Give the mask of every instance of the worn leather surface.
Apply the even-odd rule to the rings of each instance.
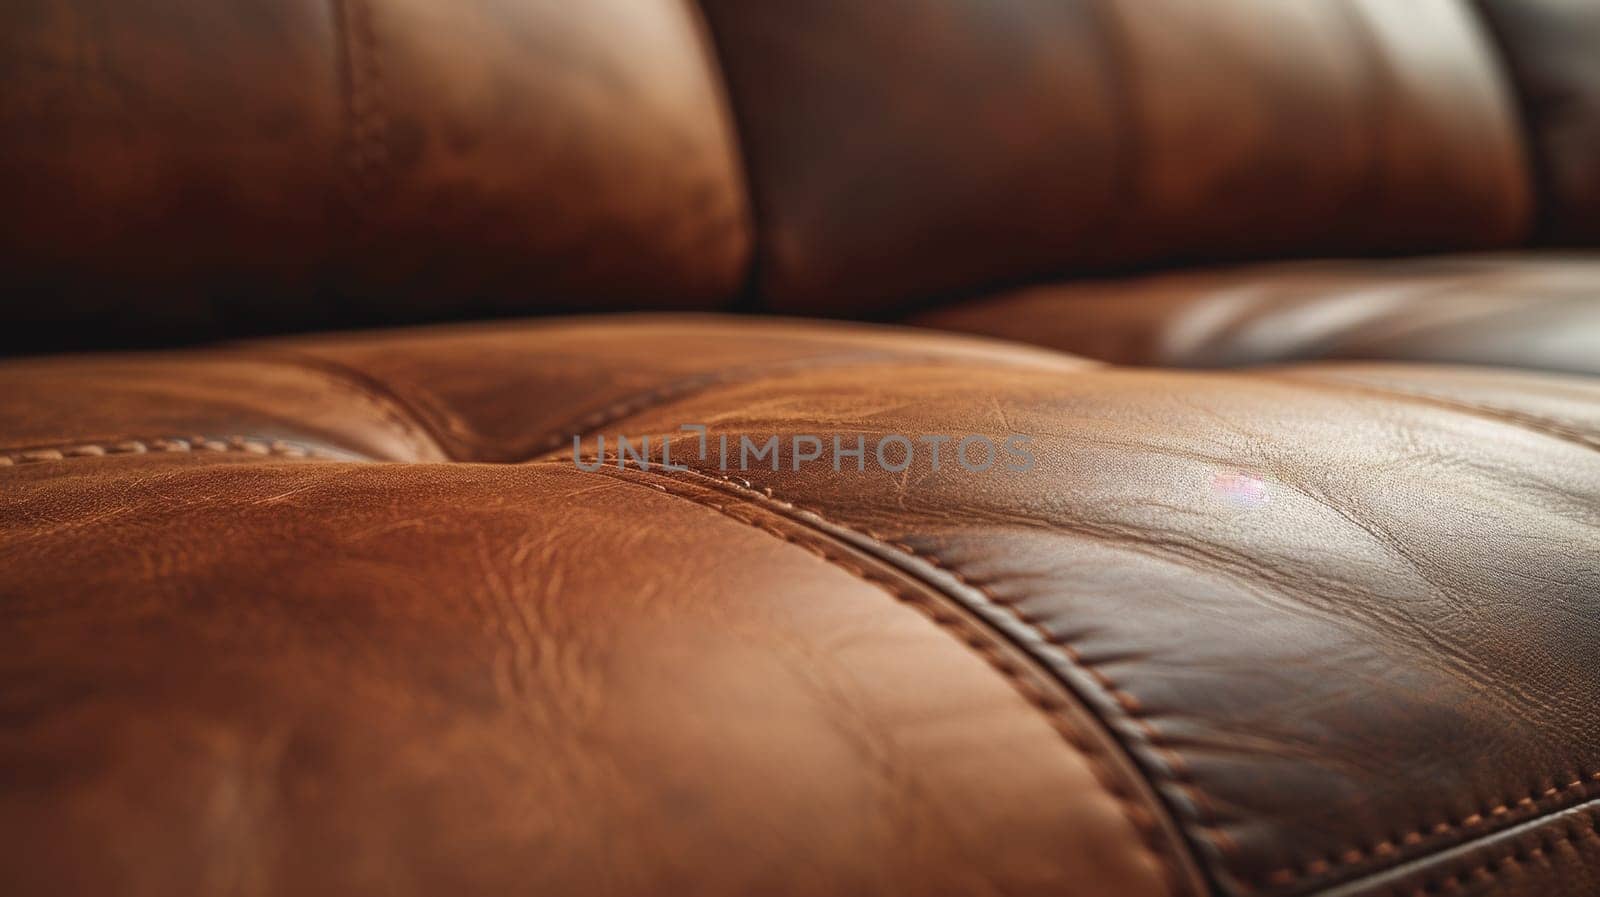
[[[113,0],[16,0],[0,9],[0,249],[0,300],[7,310],[0,350],[107,345],[566,308],[723,307],[745,281],[750,239],[742,173],[716,67],[695,10],[678,0],[451,0],[165,0],[137,5]]]
[[[1599,609],[1600,387],[1584,375],[1354,362],[1217,373],[1122,369],[1001,343],[883,328],[659,317],[272,341],[192,353],[18,361],[1,364],[0,569],[8,787],[0,798],[7,892],[493,893],[512,888],[573,892],[1300,894],[1585,893],[1595,870]],[[675,452],[692,470],[582,469],[547,435],[667,435],[686,422],[731,435],[1025,434],[1038,467],[975,473],[920,457],[906,473],[812,465],[727,471]],[[277,389],[178,392],[213,376],[267,378]],[[27,394],[50,383],[54,423]],[[88,443],[143,439],[144,452]]]
[[[1043,284],[956,303],[920,315],[915,320],[925,325],[1004,338],[1122,364],[1223,367],[1318,359],[1373,360],[1457,363],[1600,374],[1600,262],[1590,255],[1523,255],[1428,257],[1386,261],[1326,261],[1266,264]]]
[[[1592,246],[1600,242],[1600,52],[1600,5],[1584,0],[1474,0],[1502,48],[1512,82],[1520,97],[1524,126],[1541,189],[1541,228],[1545,237],[1555,242]]]
[[[1065,686],[935,587],[770,509],[698,484],[543,464],[435,464],[445,444],[458,462],[502,451],[496,444],[424,438],[430,418],[399,420],[392,409],[449,401],[462,419],[564,417],[620,398],[602,373],[654,338],[660,379],[761,357],[894,370],[897,358],[1073,371],[1084,363],[969,341],[831,327],[644,320],[605,336],[597,323],[327,339],[208,352],[18,361],[0,367],[0,429],[8,446],[0,465],[0,593],[6,618],[0,696],[11,724],[0,747],[10,782],[0,798],[6,893],[685,893],[1060,893],[1081,887],[1132,895],[1200,893],[1181,838],[1113,739]],[[54,448],[71,418],[97,421]]]
[[[4,470],[0,503],[4,649],[0,884],[8,894],[843,894],[1065,893],[1084,886],[1130,896],[1178,893],[1139,828],[1151,829],[1133,780],[1064,693],[1001,641],[960,618],[934,589],[764,510],[694,486],[584,473],[568,466],[388,465],[215,454],[147,454],[37,462]]]
[[[1284,3],[1271,0],[913,1],[798,0],[780,3],[704,0],[737,112],[758,215],[759,284],[775,309],[853,314],[1063,271],[1224,258],[1511,245],[1525,237],[1530,211],[1528,179],[1517,115],[1496,54],[1471,8],[1453,0]]]
[[[1600,885],[1600,269],[1592,255],[1506,254],[1536,239],[1593,244],[1598,85],[1593,4],[1555,0],[791,0],[13,0],[0,8],[0,353],[0,425],[0,895],[1069,895],[1133,897],[1592,897]],[[880,317],[946,303],[902,327],[675,314],[505,320],[529,312],[732,308]],[[725,470],[683,428],[719,442],[774,438],[771,460]],[[971,465],[967,436],[1026,448],[1031,465]],[[269,339],[270,332],[489,317],[499,321]],[[862,463],[801,459],[800,438],[861,443]],[[873,450],[886,435],[915,441],[907,464]]]

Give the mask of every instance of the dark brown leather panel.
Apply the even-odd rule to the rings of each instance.
[[[374,465],[152,456],[71,459],[0,470],[0,704],[9,723],[0,739],[0,888],[9,894],[946,894],[1186,894],[1141,788],[1112,758],[1090,752],[1094,729],[1048,676],[916,581],[751,503],[687,484],[633,482],[566,466]]]
[[[787,447],[776,471],[757,463],[723,487],[791,504],[948,576],[974,602],[987,602],[1034,633],[1028,645],[1103,714],[1182,820],[1222,894],[1300,894],[1367,878],[1600,796],[1600,733],[1595,727],[1600,561],[1592,534],[1600,523],[1600,388],[1586,378],[1466,371],[1452,393],[1445,369],[1408,384],[1405,367],[1336,367],[1220,375],[1089,368],[1070,373],[907,364],[886,381],[826,370],[774,375],[750,384],[717,386],[606,426],[605,433],[669,435],[682,421],[708,421],[714,435],[864,434],[1028,434],[1038,467],[1026,473],[932,470],[924,454],[908,472],[792,465]],[[1564,870],[1524,870],[1535,884]]]
[[[1041,345],[1117,363],[1193,367],[1224,367],[1313,359],[1371,359],[1481,364],[1600,375],[1600,260],[1583,256],[1506,255],[1423,258],[1393,261],[1329,261],[1271,264],[1137,277],[1048,284],[955,304],[917,317],[915,323]]]
[[[1265,0],[1056,2],[1052,0],[965,2],[813,0],[779,3],[708,0],[704,4],[728,72],[759,212],[760,286],[778,309],[848,313],[1071,269],[1207,258],[1508,245],[1523,238],[1529,211],[1527,176],[1514,113],[1493,52],[1470,11],[1457,1],[1284,3]]]
[[[745,280],[750,238],[740,167],[718,77],[695,11],[679,0],[500,1],[496,0],[170,0],[136,6],[115,0],[17,0],[0,11],[0,181],[9,207],[0,228],[0,294],[8,309],[4,350],[104,344],[571,307],[720,307],[732,299]]]
[[[1542,189],[1541,216],[1545,236],[1557,242],[1600,245],[1600,6],[1588,0],[1475,0],[1500,42],[1521,101],[1528,143]]]

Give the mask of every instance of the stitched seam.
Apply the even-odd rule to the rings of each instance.
[[[256,455],[327,460],[349,460],[329,451],[284,440],[268,440],[242,436],[209,437],[195,436],[187,438],[163,438],[148,440],[127,440],[111,443],[69,444],[28,449],[6,450],[6,454],[0,454],[0,467],[17,466],[56,461],[113,455],[130,455],[203,452],[223,453],[236,452]]]
[[[460,460],[444,448],[445,440],[428,419],[429,411],[416,405],[378,379],[340,362],[289,349],[245,343],[242,353],[269,363],[281,364],[320,375],[337,387],[345,390],[370,404],[385,422],[394,425],[409,447],[421,460]],[[459,424],[448,412],[437,412],[450,427]]]
[[[1479,827],[1492,820],[1507,823],[1519,818],[1519,812],[1538,808],[1540,803],[1573,791],[1586,797],[1591,783],[1600,783],[1600,770],[1580,776],[1565,784],[1534,792],[1515,800],[1501,799],[1458,820],[1448,820],[1409,831],[1396,838],[1387,839],[1368,845],[1357,845],[1328,857],[1318,858],[1296,867],[1280,868],[1269,875],[1268,882],[1275,886],[1287,886],[1303,879],[1323,875],[1338,868],[1361,865],[1397,854],[1400,848],[1418,845]],[[1569,807],[1559,805],[1550,808],[1550,812],[1558,812]]]
[[[744,482],[728,477],[726,483],[769,501],[804,511],[843,529],[859,532],[881,545],[896,549],[933,565],[980,594],[994,606],[1001,607],[1051,645],[1058,648],[1070,662],[1100,685],[1159,754],[1171,765],[1169,770],[1151,769],[1152,775],[1163,778],[1177,787],[1194,802],[1194,814],[1180,806],[1179,810],[1194,822],[1202,836],[1223,852],[1232,852],[1233,844],[1209,824],[1208,804],[1180,757],[1161,745],[1161,736],[1149,723],[1137,715],[1141,709],[1138,699],[1120,688],[1072,648],[1021,615],[1016,609],[931,555],[901,542],[886,539],[869,530],[856,530],[833,521],[818,512],[779,499]],[[1576,790],[1585,795],[1590,782],[1600,782],[1600,770],[1584,775],[1561,787],[1553,787],[1515,801],[1508,798],[1494,801],[1492,806],[1453,822],[1444,822],[1403,835],[1397,840],[1407,847],[1473,828],[1489,819],[1510,819],[1514,807],[1536,807],[1539,801]],[[1334,860],[1316,858],[1295,869],[1279,869],[1268,876],[1268,885],[1285,888],[1341,867],[1356,866],[1388,857],[1399,848],[1389,839],[1367,846],[1358,844],[1335,854]],[[691,470],[696,476],[713,477],[699,471]]]
[[[776,497],[770,488],[756,489],[748,480],[690,469],[680,472],[725,485],[766,502],[813,516],[829,525],[863,536],[881,546],[893,549],[934,566],[983,597],[990,605],[1001,608],[1061,653],[1071,664],[1099,685],[1158,754],[1171,765],[1169,769],[1144,765],[1153,778],[1175,785],[1193,802],[1194,812],[1179,804],[1178,813],[1189,818],[1200,831],[1191,831],[1225,852],[1233,850],[1231,840],[1208,824],[1208,803],[1179,756],[1160,744],[1164,740],[1148,722],[1138,716],[1142,709],[1137,698],[1123,690],[1073,649],[1023,616],[1020,612],[933,555],[868,530],[843,525],[817,511]],[[1575,791],[1586,797],[1591,783],[1600,783],[1600,770],[1583,774],[1568,783],[1515,799],[1496,799],[1490,806],[1457,820],[1448,820],[1369,845],[1357,844],[1324,858],[1315,858],[1296,867],[1279,868],[1267,876],[1266,885],[1282,889],[1345,867],[1357,867],[1397,856],[1401,847],[1417,846],[1468,830],[1492,820],[1509,823],[1517,819],[1519,810],[1536,809],[1541,802]],[[1240,882],[1248,893],[1257,889],[1248,882]],[[1570,806],[1552,806],[1549,812],[1557,812]]]
[[[1162,870],[1163,876],[1176,893],[1186,890],[1177,864],[1169,857],[1157,826],[1147,817],[1147,806],[1134,795],[1127,795],[1117,782],[1098,745],[1088,744],[1078,735],[1061,707],[1030,685],[1024,686],[1017,668],[1003,657],[992,657],[970,639],[963,637],[962,642],[976,650],[1017,687],[1018,691],[1046,715],[1051,723],[1069,744],[1089,759],[1097,781],[1122,809],[1125,817],[1138,833],[1141,844]],[[1061,649],[1073,666],[1085,672],[1105,689],[1122,708],[1138,707],[1138,700],[1118,689],[1109,679],[1086,663],[1080,655],[1028,620],[1017,611],[937,558],[903,543],[886,539],[871,531],[844,525],[816,511],[776,497],[770,489],[758,490],[748,481],[689,468],[677,472],[727,486],[759,502],[810,515],[832,527],[864,537],[873,543],[927,563],[983,597],[990,606],[1000,608],[1048,644]],[[591,457],[581,459],[586,465],[603,461],[602,471],[623,470],[629,460],[612,457]],[[891,585],[859,573],[862,578],[879,585],[901,600],[921,606],[927,602],[904,596]],[[963,617],[949,618],[924,609],[942,627],[957,621],[969,626],[982,626]],[[727,513],[725,509],[690,496],[678,496],[714,509],[738,521],[765,528]],[[937,584],[921,580],[908,571],[900,571],[930,589],[943,593]],[[1044,674],[1072,694],[1075,689],[1046,670]],[[1152,737],[1157,737],[1146,721],[1128,716]],[[1115,740],[1115,730],[1102,720],[1105,729]],[[1093,717],[1094,709],[1085,703],[1083,709]],[[1024,656],[1032,657],[1031,652],[1019,647]],[[1183,782],[1174,782],[1181,788],[1188,789]],[[773,534],[792,542],[780,532]]]
[[[1190,815],[1204,837],[1222,850],[1231,851],[1232,844],[1208,824],[1207,802],[1190,777],[1186,766],[1176,754],[1160,746],[1161,738],[1148,721],[1139,717],[1140,705],[1137,698],[1125,692],[1072,648],[1025,618],[1009,604],[1000,601],[984,588],[975,584],[936,557],[901,542],[886,539],[869,530],[855,530],[879,543],[921,559],[943,570],[963,584],[978,592],[993,605],[1004,608],[1048,643],[1060,649],[1073,665],[1086,673],[1105,690],[1150,743],[1172,766],[1166,778],[1192,799],[1197,812]],[[1353,866],[1383,858],[1398,848],[1386,839],[1370,846],[1357,845],[1337,853],[1334,862],[1318,858],[1306,863],[1299,869],[1277,870],[1267,879],[1272,886],[1285,887],[1343,866]],[[1455,822],[1442,823],[1401,837],[1400,842],[1407,846],[1473,827],[1490,818],[1510,817],[1512,807],[1536,807],[1535,794],[1514,802],[1507,799],[1495,801],[1493,806]],[[1586,793],[1589,781],[1600,782],[1600,770],[1562,786],[1548,789],[1536,796],[1541,800],[1574,790]],[[731,478],[725,482],[759,497],[805,511],[844,529],[849,529],[814,511],[784,501]],[[697,475],[709,476],[698,471],[689,471]]]
[[[1592,817],[1585,822],[1559,836],[1546,840],[1541,836],[1533,846],[1516,847],[1495,858],[1488,859],[1468,869],[1426,881],[1410,892],[1411,897],[1431,897],[1460,890],[1470,883],[1493,884],[1505,873],[1521,867],[1525,863],[1535,860],[1544,860],[1559,847],[1587,838],[1600,839],[1600,817]]]
[[[344,163],[360,211],[362,201],[377,193],[384,186],[390,160],[387,143],[388,121],[383,73],[372,11],[366,0],[331,0],[335,28],[340,39],[340,77],[343,94],[346,130]]]

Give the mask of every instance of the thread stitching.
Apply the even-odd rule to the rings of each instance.
[[[112,443],[76,444],[9,451],[0,455],[0,467],[114,455],[214,452],[218,453],[239,452],[257,455],[326,460],[340,460],[341,456],[325,450],[281,440],[267,440],[241,436],[216,437],[195,436],[187,438],[165,438],[149,440],[128,440]]]
[[[983,587],[974,583],[936,557],[902,542],[886,539],[870,530],[856,530],[874,541],[921,559],[943,570],[964,585],[977,591],[993,604],[1004,608],[1026,626],[1063,652],[1073,664],[1094,679],[1118,705],[1140,732],[1171,766],[1169,780],[1195,802],[1194,820],[1205,837],[1221,850],[1232,852],[1232,844],[1208,824],[1207,802],[1192,782],[1187,767],[1176,754],[1160,746],[1161,736],[1148,722],[1137,715],[1141,709],[1139,702],[1083,658],[1080,652],[1041,629]],[[1357,845],[1336,853],[1337,863],[1319,857],[1297,869],[1278,869],[1269,878],[1269,885],[1286,887],[1304,879],[1324,874],[1335,868],[1358,865],[1398,851],[1398,847],[1387,839],[1370,846]],[[1535,808],[1539,802],[1531,795],[1513,803],[1508,799],[1495,800],[1495,805],[1453,823],[1442,823],[1404,835],[1399,839],[1404,846],[1411,846],[1480,824],[1486,819],[1510,816],[1512,807]],[[849,529],[815,511],[785,502],[732,478],[719,477],[733,486],[816,516],[834,525]],[[1589,781],[1600,782],[1600,770],[1560,787],[1548,788],[1539,797],[1540,801],[1578,788],[1586,792]]]
[[[365,0],[334,0],[336,21],[342,33],[344,48],[343,73],[347,128],[346,163],[357,198],[366,199],[384,187],[390,160],[387,138],[389,126],[383,72],[372,11]]]
[[[1180,757],[1160,744],[1162,736],[1141,716],[1142,704],[1071,647],[1020,614],[1015,608],[934,555],[866,529],[846,526],[819,512],[776,497],[770,488],[757,489],[747,480],[690,469],[682,472],[723,484],[759,500],[806,514],[932,565],[1009,614],[1054,647],[1098,685],[1170,766],[1166,778],[1194,801],[1197,823],[1220,849],[1230,848],[1217,832],[1205,827],[1206,805]],[[1480,826],[1491,820],[1507,820],[1569,792],[1587,793],[1591,784],[1600,783],[1600,771],[1593,771],[1562,784],[1515,799],[1496,799],[1492,804],[1456,820],[1446,820],[1373,843],[1361,844],[1268,874],[1269,885],[1283,887],[1345,867],[1356,866],[1398,854],[1399,850]],[[121,454],[212,452],[242,452],[264,456],[337,460],[341,457],[328,451],[284,441],[235,436],[213,438],[196,436],[13,450],[0,455],[0,467]],[[993,650],[966,642],[1017,685],[1021,693],[1052,718],[1052,725],[1060,731],[1065,722],[1054,719],[1061,710],[1030,685],[1024,687],[1013,665],[1003,657],[989,657]],[[906,596],[881,577],[865,575],[843,560],[806,548],[898,597],[928,610],[926,601]],[[641,483],[703,505],[804,548],[808,547],[769,527],[731,515],[726,509],[651,483]],[[1166,862],[1154,845],[1154,832],[1131,812],[1129,817],[1154,855]],[[1113,797],[1130,809],[1130,799],[1097,771],[1097,777]],[[1099,751],[1065,730],[1061,735],[1086,755],[1097,756]],[[942,626],[959,625],[930,611],[929,616]],[[584,461],[617,461],[590,457]]]
[[[1590,818],[1586,823],[1548,840],[1541,838],[1531,847],[1518,847],[1497,858],[1487,859],[1473,867],[1425,882],[1409,893],[1413,897],[1433,897],[1462,890],[1473,878],[1484,884],[1493,884],[1504,874],[1534,860],[1543,860],[1559,846],[1576,842],[1582,838],[1595,838],[1600,835],[1600,818]]]
[[[1306,878],[1323,875],[1335,869],[1358,865],[1395,854],[1403,847],[1420,845],[1429,840],[1475,828],[1492,819],[1510,819],[1519,810],[1536,809],[1540,803],[1571,791],[1586,793],[1591,783],[1600,783],[1600,770],[1579,777],[1561,786],[1553,786],[1512,801],[1508,798],[1495,800],[1493,805],[1480,809],[1457,820],[1445,820],[1430,826],[1422,826],[1396,837],[1365,845],[1356,845],[1330,856],[1319,857],[1296,867],[1279,868],[1269,875],[1268,882],[1275,886],[1287,886]]]
[[[377,378],[337,360],[276,346],[248,345],[246,352],[249,357],[273,364],[282,365],[317,376],[332,387],[361,400],[378,414],[383,421],[395,427],[400,438],[416,458],[427,459],[434,457],[456,460],[445,447],[445,439],[429,419],[430,409],[416,407],[411,399]],[[444,414],[447,432],[457,425],[457,421],[450,415]]]
[[[1143,710],[1137,698],[1123,690],[1073,649],[1020,614],[1017,610],[939,559],[906,543],[881,536],[871,530],[844,525],[815,510],[776,497],[770,487],[757,489],[749,480],[691,469],[681,472],[725,484],[757,498],[791,510],[809,514],[833,526],[865,536],[881,546],[891,548],[935,566],[1008,613],[1063,654],[1075,666],[1099,685],[1170,766],[1164,777],[1193,801],[1194,813],[1178,808],[1192,819],[1200,834],[1220,850],[1232,852],[1232,842],[1209,825],[1209,805],[1190,777],[1188,768],[1174,752],[1162,747],[1160,734],[1138,714]],[[1541,802],[1574,791],[1586,794],[1591,783],[1600,783],[1600,770],[1584,774],[1562,786],[1554,786],[1516,800],[1495,798],[1492,805],[1454,821],[1448,820],[1370,844],[1358,844],[1325,857],[1315,858],[1296,867],[1279,868],[1266,877],[1270,887],[1285,887],[1347,867],[1354,867],[1397,854],[1402,847],[1413,847],[1496,820],[1510,821],[1521,810],[1536,809]]]
[[[1120,804],[1125,816],[1134,827],[1145,850],[1156,860],[1168,882],[1177,885],[1181,879],[1172,861],[1166,856],[1159,834],[1146,815],[1144,803],[1122,789],[1108,768],[1101,748],[1080,738],[1059,706],[1031,684],[1025,685],[1015,665],[981,642],[962,635],[961,640],[1016,686],[1018,691],[1043,713],[1068,744],[1090,759],[1098,783]],[[760,489],[741,479],[689,469],[678,472],[729,485],[742,494],[793,511],[809,514],[839,529],[865,536],[876,544],[896,550],[934,566],[983,597],[994,606],[1001,607],[1047,642],[1063,649],[1073,664],[1086,672],[1112,694],[1120,706],[1138,706],[1137,699],[1120,690],[1106,677],[1086,663],[1076,651],[1071,651],[1012,608],[935,557],[903,543],[884,538],[870,530],[846,526],[814,510],[777,498],[770,488]],[[922,599],[908,597],[883,578],[870,577],[825,555],[819,555],[879,586],[898,599],[917,606],[940,626],[972,626],[963,618],[937,613]],[[656,483],[641,483],[714,509],[735,520],[752,525],[794,544],[801,544],[783,534],[729,513],[725,508],[688,495],[679,494]],[[586,464],[595,462],[627,464],[627,459],[590,457],[581,459]],[[1151,736],[1156,734],[1145,724]]]

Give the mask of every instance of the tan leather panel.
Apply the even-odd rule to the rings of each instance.
[[[168,0],[139,6],[115,0],[17,0],[0,10],[0,186],[9,204],[0,231],[8,348],[91,345],[568,307],[720,307],[744,281],[750,238],[739,163],[720,87],[696,12],[680,0],[228,0]]]
[[[1095,726],[1045,674],[915,580],[761,507],[687,484],[653,484],[564,466],[376,465],[149,456],[69,459],[0,470],[0,699],[8,724],[0,745],[0,889],[9,894],[847,894],[1096,893],[1147,897],[1188,891],[1140,786],[1098,742]]]
[[[1506,245],[1523,238],[1529,213],[1527,174],[1513,109],[1493,52],[1470,12],[1458,0],[1277,2],[1273,0],[1132,0],[963,2],[816,0],[776,3],[706,0],[742,129],[760,223],[761,286],[778,309],[851,313],[1074,269],[1219,258]]]
[[[1270,264],[1112,279],[1046,284],[959,303],[917,316],[916,323],[1035,344],[1117,363],[1193,367],[1223,367],[1315,359],[1371,359],[1493,365],[1600,375],[1600,262],[1582,256],[1506,255],[1425,258],[1390,261],[1329,261]]]

